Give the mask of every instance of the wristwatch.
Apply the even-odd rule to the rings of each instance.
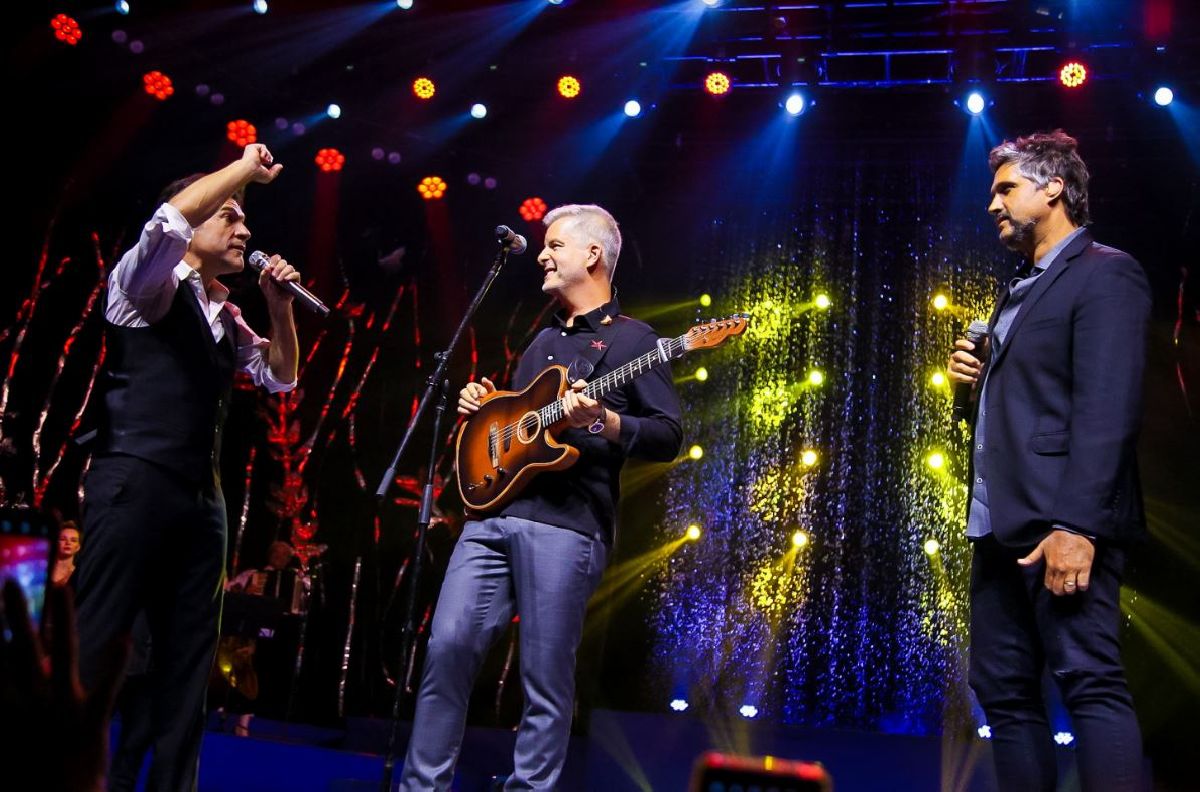
[[[599,434],[604,431],[605,425],[604,419],[606,412],[606,408],[602,410],[600,415],[592,424],[587,427],[588,432],[592,434]]]

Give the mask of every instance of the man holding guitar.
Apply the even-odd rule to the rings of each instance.
[[[514,753],[514,769],[505,789],[554,789],[565,759],[573,710],[575,657],[581,638],[587,602],[600,580],[613,539],[621,467],[627,456],[667,462],[678,456],[682,441],[679,403],[663,343],[647,324],[621,315],[610,284],[622,243],[617,223],[605,209],[592,205],[567,205],[547,213],[545,246],[537,260],[543,271],[543,291],[557,299],[561,309],[527,349],[514,375],[514,387],[528,390],[552,366],[566,367],[571,388],[551,390],[556,412],[517,409],[513,422],[493,421],[480,456],[494,463],[478,481],[461,481],[463,492],[510,477],[521,480],[513,495],[488,499],[492,506],[472,515],[452,555],[434,616],[412,732],[400,786],[404,790],[449,789],[463,734],[471,689],[485,654],[519,613],[521,673],[525,704]],[[554,448],[570,447],[570,461],[529,465],[529,475],[516,475],[500,457],[502,450],[519,450],[545,435]],[[651,352],[656,360],[618,388],[610,375],[610,387],[601,398],[590,398],[584,388]],[[489,400],[506,396],[485,378],[461,389],[459,413],[472,416]]]

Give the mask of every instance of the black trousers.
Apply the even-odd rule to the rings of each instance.
[[[218,483],[195,484],[157,465],[127,455],[95,458],[85,483],[83,548],[80,553],[77,586],[81,678],[86,687],[94,680],[108,644],[130,630],[137,615],[144,612],[152,646],[150,664],[137,695],[140,706],[122,708],[130,722],[123,723],[117,753],[127,761],[145,745],[153,751],[147,788],[155,792],[190,792],[196,789],[206,690],[218,637],[227,530],[224,500]],[[115,777],[112,790],[129,780]]]
[[[1141,736],[1119,653],[1120,582],[1125,560],[1123,549],[1098,542],[1087,591],[1059,598],[1044,587],[1044,563],[1025,569],[1016,562],[1033,548],[1018,550],[1004,547],[991,535],[974,542],[971,587],[971,641],[969,679],[991,727],[994,758],[1000,790],[1054,792],[1057,777],[1055,749],[1041,691],[1042,672],[1048,669],[1061,692],[1072,721],[1081,786],[1084,791],[1136,792],[1142,789],[1143,756]]]

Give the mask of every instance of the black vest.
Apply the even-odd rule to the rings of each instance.
[[[149,327],[123,327],[106,323],[107,355],[100,381],[101,410],[97,454],[127,454],[158,464],[200,485],[218,481],[221,435],[228,409],[236,365],[236,325],[229,310],[218,314],[225,331],[221,342],[214,342],[211,329],[190,285],[180,282],[167,315]]]

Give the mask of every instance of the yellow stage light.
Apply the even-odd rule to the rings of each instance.
[[[708,373],[706,367],[698,367],[695,372],[695,379],[701,382],[706,381],[708,377]]]
[[[818,455],[814,450],[808,449],[810,450],[804,450],[801,456],[801,460],[804,466],[811,467],[817,463],[818,459]]]
[[[792,543],[794,547],[799,548],[806,546],[809,540],[807,535],[804,531],[797,530],[792,537]]]
[[[946,383],[946,379],[945,374],[939,371],[932,374],[930,381],[933,386],[938,387],[943,387]]]
[[[691,541],[695,541],[699,539],[701,535],[701,530],[698,524],[693,523],[688,526],[685,535],[686,538]]]
[[[940,549],[940,544],[936,539],[930,538],[924,542],[923,549],[926,554],[932,556],[938,553]]]
[[[945,310],[949,305],[949,299],[943,294],[939,293],[933,297],[933,306],[936,310],[941,311]]]
[[[827,294],[820,293],[815,296],[814,303],[818,309],[828,309],[831,304],[831,300]]]
[[[702,447],[699,445],[692,445],[688,452],[688,456],[693,460],[698,460],[702,458],[704,453]]]
[[[937,470],[942,468],[946,462],[944,456],[941,452],[935,451],[929,454],[926,458],[926,462],[930,468]]]
[[[703,307],[710,307],[712,303],[712,298],[710,294],[705,293],[699,296],[699,304]]]
[[[824,373],[818,369],[813,369],[808,373],[807,378],[810,385],[818,386],[824,383]]]

